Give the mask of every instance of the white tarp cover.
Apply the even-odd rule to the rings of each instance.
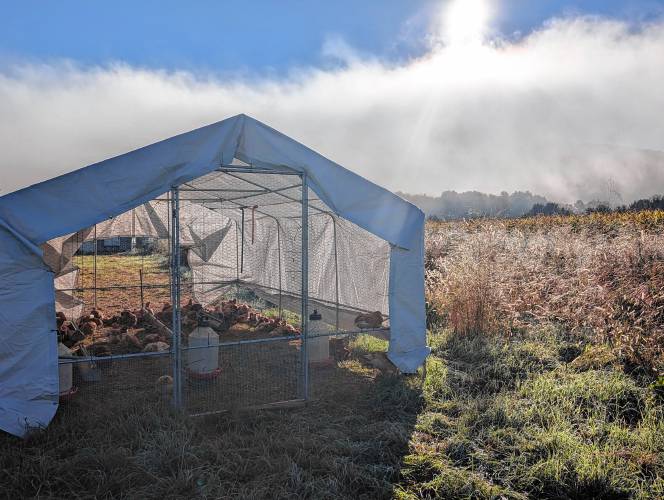
[[[45,262],[43,244],[113,218],[142,205],[168,191],[172,186],[190,182],[214,171],[223,159],[237,158],[256,167],[306,172],[310,189],[335,214],[389,243],[389,308],[391,337],[388,356],[404,373],[414,372],[427,357],[424,293],[424,213],[409,203],[260,122],[245,115],[238,115],[0,197],[0,428],[15,435],[24,435],[29,427],[47,425],[55,413],[58,402],[58,364],[54,317],[55,305],[54,278],[65,278],[70,271],[64,255],[61,268],[55,270]],[[146,216],[157,223],[134,233],[149,234],[164,218],[150,213],[150,205],[145,205]]]

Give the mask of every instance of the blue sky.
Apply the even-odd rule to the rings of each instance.
[[[558,201],[588,200],[606,195],[606,186],[617,186],[626,201],[663,192],[664,169],[664,0],[389,0],[123,1],[0,1],[3,16],[0,43],[0,193],[7,192],[239,113],[251,115],[371,180],[393,190],[433,194],[446,190],[492,192],[530,190]]]
[[[441,0],[337,0],[333,1],[275,0],[183,1],[161,0],[96,2],[87,0],[35,1],[1,1],[4,21],[0,36],[0,61],[44,61],[67,59],[86,65],[123,62],[133,66],[171,70],[181,69],[222,74],[226,72],[283,73],[294,67],[331,65],[321,51],[327,39],[340,38],[360,53],[388,61],[407,59],[426,51],[426,34],[432,17],[441,4]],[[664,10],[664,0],[496,0],[496,15],[492,23],[493,31],[512,38],[515,33],[526,34],[552,17],[574,14],[591,14],[638,21],[661,15]]]

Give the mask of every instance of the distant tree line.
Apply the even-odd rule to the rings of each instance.
[[[423,195],[412,195],[404,193],[397,193],[402,197],[413,203],[425,212],[428,218],[435,220],[452,220],[483,217],[500,217],[511,218],[525,216],[552,215],[566,215],[584,213],[606,213],[616,211],[664,210],[664,195],[656,195],[650,198],[637,200],[628,205],[622,205],[613,207],[607,202],[595,200],[586,203],[580,200],[572,204],[562,204],[548,201],[545,197],[533,194],[528,191],[517,191],[511,194],[504,191],[499,195],[489,194],[473,191],[459,193],[455,191],[445,191],[438,197]]]
[[[499,195],[489,194],[473,191],[459,193],[455,191],[445,191],[438,197],[423,195],[413,195],[402,193],[398,194],[422,209],[429,218],[441,220],[451,220],[467,218],[488,217],[518,217],[526,214],[536,204],[545,204],[549,201],[543,196],[534,195],[527,191],[518,191],[511,194],[504,191]]]
[[[620,211],[632,211],[655,210],[664,210],[664,195],[656,195],[650,198],[637,200],[633,202],[627,206],[623,205],[616,208],[615,210]]]

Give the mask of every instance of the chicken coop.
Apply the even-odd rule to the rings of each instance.
[[[50,180],[0,198],[0,238],[3,242],[0,269],[3,288],[12,291],[0,298],[2,309],[20,305],[0,317],[3,332],[20,327],[25,333],[20,343],[8,336],[4,345],[5,355],[23,352],[23,363],[15,363],[11,372],[0,366],[0,427],[19,436],[31,425],[46,425],[58,407],[105,413],[119,404],[169,404],[193,416],[246,408],[266,408],[303,403],[311,397],[311,373],[336,367],[345,337],[367,333],[389,340],[388,359],[404,373],[414,372],[427,355],[423,287],[423,214],[412,205],[257,121],[240,115]],[[115,254],[98,253],[98,241],[116,239],[155,242]],[[85,200],[56,196],[76,186]]]

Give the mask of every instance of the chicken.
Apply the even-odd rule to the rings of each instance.
[[[108,339],[109,343],[113,344],[117,344],[122,341],[124,336],[128,331],[128,327],[118,327],[113,329],[109,332]]]
[[[57,329],[60,330],[63,325],[67,320],[67,319],[64,313],[60,311],[56,312],[56,319]]]
[[[145,303],[145,304],[142,311],[143,311],[153,316],[155,315],[154,311],[151,307],[151,303],[149,301]]]
[[[132,333],[128,333],[124,335],[123,339],[127,346],[141,350],[143,349],[143,345],[139,339],[133,334]]]
[[[102,326],[103,324],[103,320],[100,318],[96,318],[98,317],[91,316],[89,321],[93,323],[97,326]]]
[[[161,340],[161,336],[156,333],[152,333],[154,334],[149,334],[144,337],[143,340],[146,344],[157,342]]]
[[[159,341],[155,342],[149,343],[143,348],[143,352],[159,352],[168,351],[170,348],[169,344],[168,344],[164,342]]]
[[[172,316],[173,312],[172,306],[169,302],[165,302],[163,306],[161,311],[156,313],[156,318],[160,321],[165,324],[169,324],[172,320]]]
[[[94,322],[90,320],[86,320],[85,322],[81,324],[79,328],[82,333],[86,336],[93,336],[95,333],[97,328],[97,324]]]
[[[158,378],[155,384],[155,387],[159,395],[163,397],[167,397],[171,395],[173,391],[173,378],[168,375],[163,375]]]
[[[299,334],[299,330],[287,323],[283,320],[279,320],[278,325],[271,333],[274,335],[279,335],[290,336],[294,335]]]
[[[94,307],[91,311],[90,315],[90,319],[95,322],[97,326],[101,326],[104,322],[104,317],[102,313],[99,309],[95,308]]]
[[[359,314],[355,319],[355,325],[360,329],[373,329],[380,328],[384,320],[381,311],[374,311],[376,312]]]
[[[95,356],[109,356],[112,354],[109,345],[106,343],[95,343],[90,346],[90,352]]]
[[[376,353],[370,353],[363,356],[364,360],[365,360],[371,365],[379,370],[384,373],[395,374],[398,372],[397,367],[388,359],[386,354],[382,352]]]
[[[138,320],[136,315],[128,310],[125,310],[121,312],[120,323],[124,325],[129,327],[133,327],[137,325]]]
[[[266,333],[270,332],[275,329],[278,325],[276,321],[273,319],[265,318],[265,321],[261,321],[256,327],[255,331],[258,333]]]

